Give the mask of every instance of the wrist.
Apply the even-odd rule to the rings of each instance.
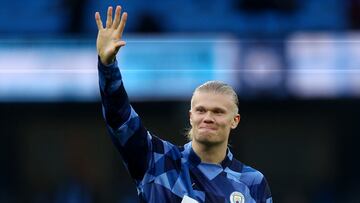
[[[102,59],[100,55],[98,55],[98,61],[99,65],[100,65],[106,69],[107,69],[113,66],[116,62],[116,57],[110,61],[104,60]]]
[[[103,65],[108,66],[114,63],[115,61],[115,57],[110,58],[106,59],[104,59],[104,58],[100,56],[100,60]]]

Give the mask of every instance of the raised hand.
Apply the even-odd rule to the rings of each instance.
[[[113,13],[113,8],[110,6],[107,11],[106,27],[104,28],[99,12],[95,12],[95,18],[98,29],[98,33],[96,45],[98,54],[100,57],[101,62],[105,65],[111,64],[114,60],[119,49],[127,43],[122,40],[122,36],[125,26],[127,18],[127,13],[124,11],[120,19],[121,6],[116,6],[114,21],[112,17]]]

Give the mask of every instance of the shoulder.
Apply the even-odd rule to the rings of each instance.
[[[160,157],[163,157],[167,159],[171,159],[176,160],[180,158],[181,156],[181,148],[175,145],[168,141],[161,139],[158,137],[152,134],[151,135],[150,137],[151,141],[151,150],[155,158],[155,162],[159,160]]]
[[[227,175],[228,178],[238,182],[240,182],[244,184],[248,187],[251,196],[258,202],[271,202],[271,194],[269,186],[265,177],[261,172],[254,168],[250,166],[246,165],[239,161],[235,159],[233,159],[231,165],[226,169]]]
[[[253,198],[258,202],[272,202],[270,189],[267,181],[263,173],[254,168],[251,167],[247,165],[243,164],[243,165],[241,173],[240,181],[246,184],[250,190],[250,193]]]
[[[256,185],[261,184],[265,177],[264,176],[261,172],[252,167],[245,164],[235,159],[233,159],[232,163],[229,167],[227,171],[230,174],[235,178],[237,179],[248,186],[249,188]]]
[[[152,151],[157,153],[164,154],[165,154],[171,151],[178,151],[179,149],[179,147],[175,145],[168,141],[162,139],[151,133],[148,133],[152,136],[150,136],[152,147]]]
[[[162,174],[167,174],[168,172],[173,170],[178,171],[181,169],[181,155],[180,148],[177,146],[168,141],[162,139],[152,134],[150,135],[151,143],[151,155],[149,168],[147,172],[149,176],[143,181],[148,182],[153,180],[157,177]]]

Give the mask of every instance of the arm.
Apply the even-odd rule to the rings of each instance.
[[[95,18],[99,30],[97,40],[97,50],[99,57],[98,67],[100,91],[102,100],[104,117],[106,121],[109,133],[114,144],[120,152],[127,167],[132,177],[136,180],[141,180],[145,173],[148,167],[149,158],[150,138],[147,131],[143,126],[139,117],[130,105],[127,94],[124,87],[121,74],[116,61],[115,57],[120,48],[125,45],[125,41],[121,40],[127,17],[127,13],[123,13],[120,20],[121,7],[117,6],[113,23],[112,21],[112,7],[108,8],[106,24],[104,29],[100,18],[100,14],[96,11]]]
[[[269,185],[265,177],[259,171],[260,176],[258,176],[258,180],[254,181],[258,183],[259,184],[255,184],[256,188],[255,187],[253,192],[256,194],[254,195],[256,198],[256,202],[265,203],[272,203],[272,197]]]

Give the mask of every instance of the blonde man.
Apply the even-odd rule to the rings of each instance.
[[[130,104],[122,80],[121,74],[117,65],[116,56],[120,48],[126,44],[122,37],[128,14],[125,12],[121,15],[121,7],[117,5],[113,19],[113,7],[108,7],[106,23],[105,28],[98,12],[94,15],[99,30],[97,40],[97,49],[99,57],[98,65],[100,89],[102,99],[104,115],[110,136],[121,155],[131,176],[135,181],[141,202],[157,203],[180,202],[212,202],[216,203],[229,202],[233,203],[272,202],[270,190],[266,180],[260,172],[236,160],[227,146],[230,131],[236,128],[240,121],[240,116],[238,112],[238,100],[235,91],[227,84],[216,81],[210,81],[198,87],[193,93],[189,115],[191,127],[189,134],[190,141],[182,147],[178,147],[155,136],[143,126],[139,117]]]

